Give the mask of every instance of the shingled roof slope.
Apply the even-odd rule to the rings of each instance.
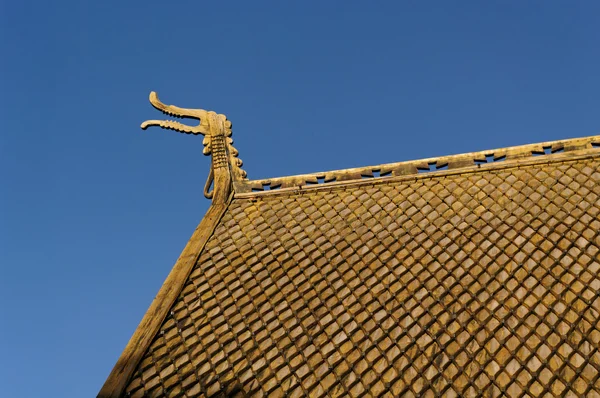
[[[254,193],[234,193],[208,232],[204,245],[197,246],[192,269],[181,278],[174,303],[134,365],[135,370],[126,380],[123,396],[137,397],[182,396],[191,397],[244,396],[296,397],[357,396],[600,396],[600,160],[599,137],[591,137],[578,150],[535,157],[522,157],[475,167],[404,176],[356,180]]]

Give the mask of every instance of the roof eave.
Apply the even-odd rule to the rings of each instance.
[[[116,398],[122,395],[127,384],[138,364],[159,330],[170,309],[181,292],[187,279],[210,237],[233,199],[233,195],[230,195],[228,200],[223,203],[212,203],[205,215],[192,235],[162,286],[126,346],[97,396],[99,398]]]

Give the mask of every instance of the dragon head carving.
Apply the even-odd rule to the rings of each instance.
[[[238,157],[238,152],[233,146],[231,123],[225,115],[201,109],[189,109],[165,104],[160,101],[156,92],[152,91],[148,97],[152,106],[167,115],[179,118],[197,119],[199,123],[193,126],[188,125],[172,120],[145,120],[140,127],[144,130],[151,126],[156,126],[177,131],[186,134],[203,135],[204,155],[212,155],[211,171],[207,183],[208,187],[212,182],[215,169],[220,168],[227,168],[232,175],[234,179],[246,179],[246,172],[241,169],[243,162]],[[212,197],[212,193],[205,188],[206,197]]]

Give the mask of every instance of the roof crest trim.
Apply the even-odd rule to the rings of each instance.
[[[460,154],[362,167],[321,172],[291,176],[252,180],[234,181],[234,189],[237,197],[264,192],[289,188],[294,190],[336,185],[342,182],[362,182],[370,180],[388,179],[384,177],[439,175],[444,171],[457,170],[478,170],[492,166],[511,163],[518,161],[544,158],[548,155],[585,150],[600,149],[600,135],[586,137],[552,141]],[[556,159],[559,157],[549,156],[548,158]]]
[[[506,162],[494,163],[453,170],[446,170],[429,173],[422,173],[414,175],[394,176],[379,178],[365,179],[333,182],[325,184],[316,184],[285,188],[274,190],[248,192],[235,194],[235,199],[254,199],[306,193],[318,191],[327,191],[343,189],[354,186],[375,185],[387,184],[396,182],[426,179],[438,178],[455,175],[482,172],[494,172],[506,169],[525,167],[540,164],[549,164],[559,162],[571,162],[591,158],[600,157],[600,148],[593,148],[596,150],[587,149],[552,155],[545,157],[540,157],[520,159]]]
[[[133,334],[97,396],[99,398],[109,398],[120,397],[124,391],[139,362],[154,339],[169,311],[175,303],[206,244],[214,232],[233,199],[233,193],[225,203],[212,203],[183,250]]]

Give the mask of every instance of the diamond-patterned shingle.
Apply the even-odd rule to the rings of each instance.
[[[484,396],[566,396],[599,397],[600,389],[600,157],[453,174],[328,187],[234,198],[203,250],[180,295],[127,386],[125,393],[133,397],[183,396],[190,397],[245,396],[267,397]]]

